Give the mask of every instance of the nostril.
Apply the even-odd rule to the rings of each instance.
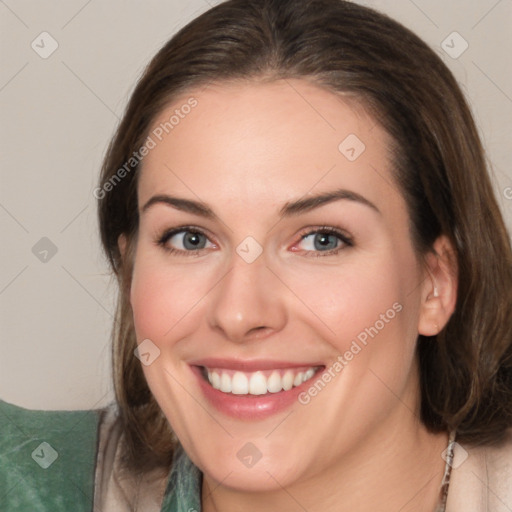
[[[265,326],[259,326],[257,327],[251,328],[247,333],[247,337],[251,337],[256,338],[264,336],[269,328]]]

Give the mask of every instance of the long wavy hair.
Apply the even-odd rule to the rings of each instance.
[[[112,355],[115,392],[126,442],[125,465],[139,470],[170,466],[176,441],[168,422],[147,385],[139,360],[134,355],[136,340],[129,293],[138,228],[137,181],[139,164],[133,162],[129,172],[119,172],[143,145],[154,118],[180,94],[211,82],[305,78],[335,93],[349,94],[359,101],[391,137],[394,176],[407,203],[413,243],[419,257],[431,251],[436,238],[446,234],[455,249],[458,269],[458,297],[455,311],[445,328],[435,338],[417,338],[421,391],[421,420],[431,432],[457,429],[459,442],[484,445],[500,439],[512,422],[512,256],[509,238],[489,179],[483,148],[468,105],[453,75],[439,57],[421,39],[399,23],[374,10],[343,0],[229,0],[206,11],[175,34],[152,59],[133,91],[123,117],[105,155],[97,190],[99,223],[102,245],[119,287],[117,311],[112,331]],[[127,236],[126,256],[123,262],[117,244],[119,235]]]

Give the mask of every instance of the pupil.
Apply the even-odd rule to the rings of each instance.
[[[318,234],[316,239],[315,242],[315,248],[318,249],[332,248],[332,249],[336,248],[336,239],[334,235],[328,234]],[[331,247],[329,247],[329,237],[333,238],[333,240],[331,240]],[[316,243],[316,242],[318,241],[318,247]]]
[[[192,248],[193,249],[197,248],[200,243],[200,234],[196,233],[192,233],[188,232],[184,238],[184,245],[186,248]],[[187,244],[191,244],[189,245],[191,246],[187,247]]]

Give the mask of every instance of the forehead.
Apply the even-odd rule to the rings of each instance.
[[[221,83],[190,91],[176,99],[157,116],[148,132],[154,146],[143,160],[139,185],[139,205],[153,194],[173,191],[189,197],[193,195],[212,201],[238,200],[246,205],[273,200],[281,202],[304,195],[313,190],[317,191],[341,186],[365,195],[390,199],[398,193],[393,183],[388,159],[389,137],[354,99],[329,91],[305,80],[288,79],[268,82]]]

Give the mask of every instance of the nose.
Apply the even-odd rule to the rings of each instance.
[[[250,264],[234,252],[231,266],[209,295],[208,321],[211,328],[221,332],[225,338],[237,343],[241,343],[270,336],[272,333],[280,331],[286,323],[287,317],[284,302],[283,285],[272,271],[268,268],[263,254]]]

